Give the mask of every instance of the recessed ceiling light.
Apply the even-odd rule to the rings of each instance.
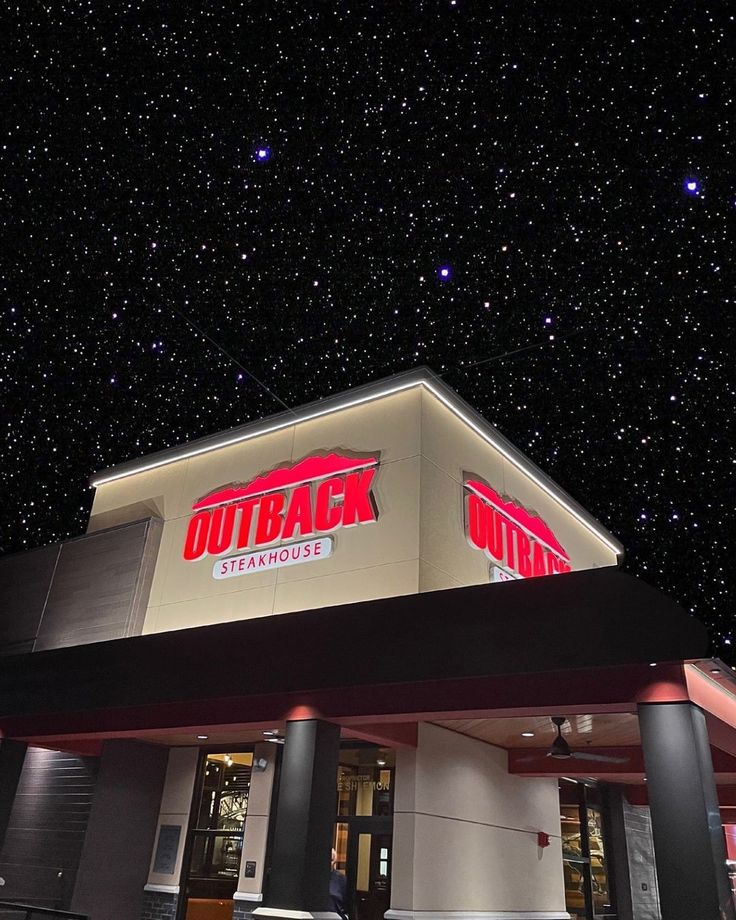
[[[721,672],[719,668],[714,668],[710,670],[711,675],[712,674],[721,674]]]
[[[198,740],[207,740],[209,736],[205,734],[199,734],[196,736]]]
[[[264,736],[277,736],[278,734],[278,730],[274,729],[275,730],[264,730],[263,733]]]
[[[655,662],[650,662],[649,666],[652,667],[656,667],[657,665],[657,663]]]
[[[534,732],[533,732],[526,731],[521,733],[521,736],[527,738],[534,737]]]

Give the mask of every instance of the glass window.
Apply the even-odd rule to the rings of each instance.
[[[395,755],[393,751],[359,748],[357,749],[341,749],[337,781],[338,803],[338,816],[387,816],[393,814],[393,782]]]

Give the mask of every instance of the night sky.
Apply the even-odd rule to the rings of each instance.
[[[432,368],[617,535],[627,549],[626,568],[668,593],[711,626],[715,653],[734,661],[736,378],[734,335],[734,16],[726,3],[545,3],[517,0],[215,2],[27,2],[6,9],[0,60],[3,102],[0,378],[2,382],[1,552],[21,550],[83,533],[92,497],[86,478],[98,469],[279,411],[317,398],[421,364]]]

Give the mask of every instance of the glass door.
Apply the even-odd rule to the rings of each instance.
[[[233,897],[238,881],[253,756],[251,752],[233,753],[210,753],[205,756],[201,766],[185,859],[186,871],[182,881],[183,903],[179,916],[182,920],[231,920],[234,903]]]
[[[572,920],[615,920],[616,914],[612,901],[604,842],[602,808],[597,787],[573,781],[560,780],[560,812],[566,906]]]
[[[351,747],[345,744],[341,750],[337,784],[338,804],[334,839],[335,863],[332,872],[344,875],[344,882],[333,886],[335,890],[344,891],[342,914],[352,920],[382,920],[390,905],[390,882],[393,817],[394,770],[395,752],[372,745],[356,745]]]
[[[390,905],[390,878],[392,835],[392,818],[368,816],[344,818],[336,823],[336,848],[337,857],[335,870],[346,876],[344,912],[351,920],[382,920]]]

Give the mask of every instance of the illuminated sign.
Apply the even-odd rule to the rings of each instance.
[[[568,572],[571,568],[569,557],[551,529],[544,521],[513,501],[505,499],[487,484],[475,479],[466,479],[465,517],[467,538],[473,548],[483,551],[494,565],[493,581],[501,581]]]
[[[277,468],[246,483],[233,483],[216,489],[193,504],[182,556],[187,561],[197,561],[207,556],[222,557],[213,566],[212,577],[219,579],[326,558],[333,552],[332,539],[319,536],[342,528],[371,523],[377,520],[377,510],[371,489],[378,464],[377,457],[357,458],[331,453],[325,456],[309,456],[291,466]]]

